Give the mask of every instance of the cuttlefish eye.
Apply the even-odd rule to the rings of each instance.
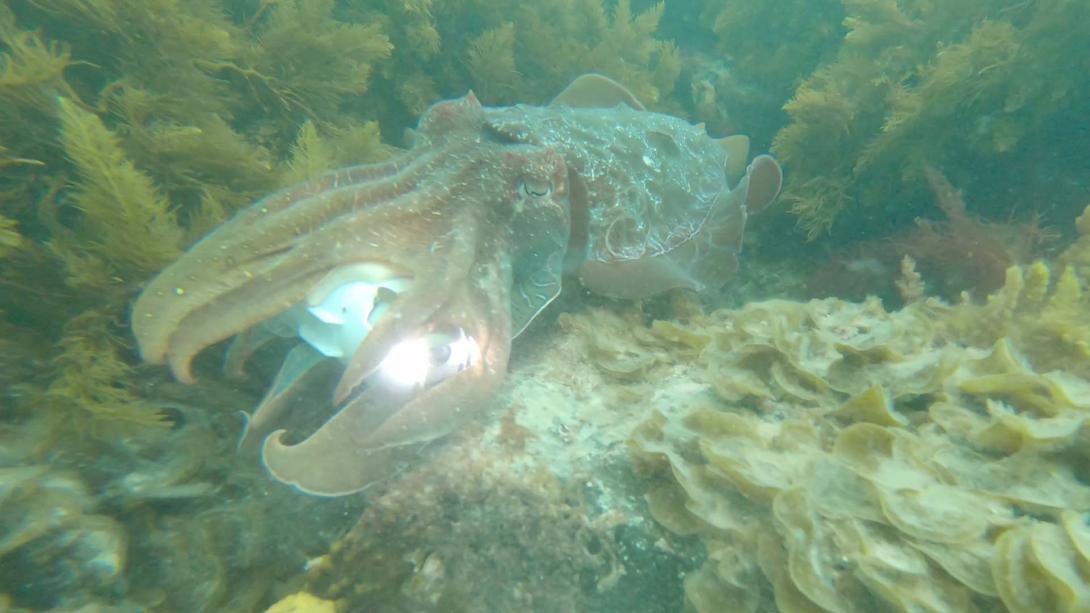
[[[446,364],[450,358],[452,353],[451,345],[447,344],[436,346],[431,348],[430,353],[431,362],[433,366],[440,366]]]
[[[550,182],[530,179],[522,181],[522,191],[528,196],[536,198],[547,197],[552,191],[552,186]]]
[[[409,388],[434,385],[479,363],[481,359],[481,349],[475,338],[466,335],[464,330],[458,328],[449,332],[434,332],[418,337],[406,339],[392,348],[379,368],[386,380],[400,386]]]

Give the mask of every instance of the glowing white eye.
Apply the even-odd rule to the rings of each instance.
[[[404,341],[394,346],[380,365],[380,370],[386,380],[400,386],[409,388],[434,384],[478,363],[481,358],[480,348],[475,339],[466,335],[463,329],[458,329],[454,335],[430,334],[417,338]]]
[[[546,197],[551,193],[552,187],[549,182],[545,182],[533,180],[527,180],[522,182],[522,191],[528,196],[536,198]]]
[[[401,342],[393,347],[382,362],[380,367],[382,372],[388,379],[397,384],[406,387],[413,387],[425,384],[428,374],[431,350],[425,338],[418,338]]]
[[[441,366],[447,363],[452,354],[451,344],[443,344],[431,348],[430,356],[432,366]]]

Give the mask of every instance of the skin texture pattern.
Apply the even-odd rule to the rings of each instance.
[[[424,445],[452,431],[487,404],[503,381],[512,340],[560,293],[562,284],[579,282],[598,294],[637,299],[675,288],[718,289],[735,270],[747,215],[762,209],[777,196],[782,178],[778,163],[764,154],[747,163],[746,137],[712,138],[681,119],[647,111],[622,86],[598,74],[578,78],[548,106],[483,107],[473,94],[435,104],[421,117],[412,148],[389,161],[333,171],[259,200],[201,240],[151,282],[133,305],[132,326],[145,361],[168,364],[179,381],[194,381],[190,362],[204,348],[235,336],[227,357],[227,370],[240,372],[248,357],[274,338],[298,338],[264,399],[249,419],[241,446],[258,450],[267,468],[278,479],[314,495],[339,495],[357,491],[410,463]],[[314,390],[333,389],[329,412],[314,411]]]

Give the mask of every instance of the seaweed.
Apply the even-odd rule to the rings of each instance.
[[[392,48],[379,23],[344,23],[333,18],[334,0],[289,0],[275,3],[257,26],[255,35],[261,43],[248,54],[242,67],[229,64],[206,66],[212,69],[223,69],[244,79],[262,105],[270,110],[317,122],[326,122],[337,115],[342,99],[348,95],[364,93],[369,85],[373,65],[389,56]]]
[[[657,40],[654,36],[666,5],[656,3],[642,13],[633,14],[628,0],[619,0],[610,16],[602,4],[591,0],[552,0],[544,3],[527,3],[521,7],[517,26],[524,35],[520,39],[522,60],[519,66],[524,75],[534,75],[525,88],[536,98],[543,101],[559,92],[572,78],[586,72],[601,72],[625,84],[647,107],[670,109],[674,104],[670,98],[680,71],[680,58],[674,43]],[[558,49],[555,40],[571,40],[573,44]]]
[[[764,150],[784,121],[784,115],[778,110],[802,81],[835,53],[844,33],[844,9],[838,0],[797,1],[772,4],[760,2],[702,2],[699,10],[676,10],[668,4],[662,30],[679,41],[706,38],[704,44],[686,45],[683,80],[689,91],[679,91],[678,96],[685,107],[691,109],[694,119],[705,122],[711,134],[746,133]]]
[[[470,75],[481,96],[488,100],[510,100],[519,93],[522,77],[515,61],[515,41],[516,33],[514,24],[509,21],[482,33],[471,41],[467,53],[467,58]]]
[[[847,33],[834,59],[822,64],[802,82],[785,106],[790,121],[776,134],[773,149],[790,170],[784,194],[800,226],[812,240],[828,231],[847,212],[878,217],[865,207],[913,207],[912,198],[923,184],[926,165],[968,169],[991,156],[1006,164],[1018,164],[1020,145],[1066,120],[1065,108],[1086,95],[1090,80],[1050,74],[1041,67],[1061,66],[1068,57],[1081,57],[1086,51],[1087,40],[1072,33],[1067,24],[1087,17],[1085,6],[1057,0],[1002,8],[989,1],[936,5],[924,2],[845,1]]]
[[[1040,261],[1024,266],[1013,266],[1007,269],[1004,284],[981,305],[967,299],[952,307],[933,305],[935,309],[945,312],[944,319],[947,328],[978,345],[995,342],[1004,336],[1010,336],[1035,368],[1044,371],[1059,369],[1090,379],[1090,312],[1088,308],[1087,281],[1074,263],[1084,258],[1087,243],[1084,224],[1080,224],[1080,239],[1064,251],[1052,266]]]
[[[116,276],[127,281],[137,281],[160,269],[180,254],[182,232],[165,198],[147,176],[136,168],[126,156],[115,135],[108,130],[98,117],[62,97],[58,101],[63,147],[79,175],[70,198],[82,215],[76,231],[80,236],[78,246],[70,240],[58,239],[57,248],[77,251],[82,262],[92,258],[102,261],[101,270],[94,276],[88,275],[89,267],[73,268],[71,282],[75,285],[103,286]]]
[[[15,16],[6,5],[0,8],[0,45],[4,52],[0,57],[0,94],[12,107],[5,108],[5,113],[16,113],[38,107],[46,100],[46,91],[59,90],[71,95],[73,91],[65,80],[65,71],[75,63],[67,46],[61,43],[44,39],[40,32],[22,30],[17,26]]]
[[[816,239],[848,218],[894,231],[925,208],[928,164],[972,190],[999,176],[1028,181],[1066,171],[1076,156],[1058,156],[1045,173],[1034,157],[1052,147],[1039,134],[1063,129],[1064,109],[1086,97],[1085,70],[1058,77],[1047,68],[1090,56],[1086,38],[1068,26],[1084,22],[1086,3],[1048,1],[1000,7],[990,0],[939,5],[917,0],[846,0],[820,3],[704,2],[698,11],[681,4],[600,0],[34,0],[0,6],[0,375],[11,391],[2,401],[32,442],[33,453],[0,445],[5,461],[60,457],[71,474],[63,482],[90,492],[79,501],[121,520],[121,530],[139,536],[102,591],[75,581],[56,590],[71,600],[160,609],[172,602],[252,609],[269,602],[269,586],[296,572],[271,552],[298,551],[285,544],[282,523],[260,529],[268,511],[296,508],[264,490],[271,507],[231,505],[231,496],[255,501],[251,478],[223,453],[211,461],[215,475],[193,478],[194,451],[207,443],[165,447],[163,461],[179,474],[157,491],[133,451],[134,435],[165,436],[204,423],[216,445],[231,448],[235,424],[223,405],[244,406],[253,399],[217,387],[211,370],[200,389],[174,392],[196,407],[160,409],[171,391],[158,370],[142,373],[123,329],[128,303],[141,282],[245,204],[277,188],[338,166],[382,159],[386,145],[438,98],[462,95],[472,87],[486,104],[545,103],[581,72],[602,71],[632,89],[649,107],[710,122],[719,131],[756,130],[768,141],[784,118],[771,109],[785,102],[788,123],[776,138],[776,151],[788,163],[788,199],[801,227]],[[1028,608],[1035,593],[1014,587],[1040,565],[1019,555],[1028,547],[1068,554],[1080,531],[1070,509],[1085,510],[1085,408],[1078,399],[1087,376],[1090,212],[1079,223],[1080,239],[1055,262],[1030,264],[1022,254],[975,275],[986,301],[949,304],[923,295],[935,266],[906,262],[901,287],[908,308],[889,314],[875,301],[760,304],[708,316],[691,309],[684,324],[594,310],[592,316],[562,316],[560,328],[589,339],[588,355],[617,386],[618,406],[648,394],[647,380],[688,366],[700,373],[700,407],[650,418],[633,437],[632,455],[650,485],[649,508],[665,527],[705,543],[708,563],[684,579],[690,601],[699,610],[837,603],[815,577],[842,579],[845,592],[909,606],[925,595],[961,606],[967,593],[980,602]],[[616,566],[612,528],[583,525],[582,502],[557,505],[557,484],[509,484],[508,494],[496,494],[510,475],[468,483],[445,478],[475,459],[443,464],[409,484],[376,493],[373,513],[328,559],[341,565],[307,587],[357,603],[386,602],[387,597],[427,608],[438,593],[456,605],[478,563],[466,540],[485,523],[469,513],[461,534],[430,536],[426,525],[447,525],[448,505],[423,504],[435,491],[471,503],[511,495],[511,533],[545,503],[562,538],[539,549],[544,565],[569,569],[585,534],[602,548],[574,568],[604,582]],[[922,226],[930,240],[990,232],[1020,195],[946,202],[947,220]],[[980,517],[960,523],[927,514],[883,477],[860,466],[911,474],[922,501],[982,502],[1021,517],[1016,525],[987,514],[987,537],[980,537]],[[400,580],[378,586],[352,584],[359,562]],[[671,24],[698,19],[701,40],[668,41]],[[392,558],[373,525],[391,526],[407,538]],[[917,572],[895,586],[885,551]],[[66,560],[66,551],[45,539],[34,546],[51,559]],[[577,595],[568,577],[549,578],[552,592]],[[800,475],[819,476],[828,491],[807,487]],[[1055,558],[1047,587],[1064,582]],[[994,172],[965,179],[984,160]],[[1070,151],[1084,148],[1085,137],[1072,134]],[[34,516],[47,516],[51,506],[31,506]],[[12,593],[16,606],[25,606],[25,593]],[[406,508],[424,509],[422,524]]]
[[[1044,254],[1060,235],[1052,229],[1044,227],[1036,216],[1027,221],[990,221],[970,214],[962,194],[935,167],[923,166],[923,172],[938,207],[944,216],[943,220],[917,219],[915,227],[889,237],[858,242],[833,252],[833,257],[815,271],[808,284],[811,293],[818,297],[835,296],[847,299],[862,299],[870,294],[887,299],[895,297],[896,280],[892,272],[897,269],[898,261],[906,257],[912,260],[913,273],[918,269],[933,294],[950,301],[961,301],[963,294],[974,300],[983,299],[1003,286],[1009,266],[1027,264]]]
[[[5,557],[5,568],[48,569],[56,589],[14,588],[22,573],[0,582],[18,608],[107,602],[121,607],[208,606],[254,610],[269,602],[270,585],[296,572],[279,557],[304,548],[284,545],[281,526],[264,520],[268,507],[249,506],[256,473],[231,465],[236,417],[222,406],[246,407],[255,400],[209,374],[200,388],[177,392],[158,369],[142,371],[125,329],[131,298],[143,282],[234,212],[271,191],[334,167],[380,160],[391,152],[382,135],[398,134],[435,100],[477,88],[489,103],[547,101],[581,72],[608,71],[659,108],[669,108],[680,61],[674,45],[655,37],[662,6],[634,14],[629,4],[582,0],[510,3],[493,0],[337,3],[331,0],[228,1],[37,0],[0,6],[0,322],[6,432],[27,442],[0,441],[0,462],[21,464],[50,459],[51,470],[30,480],[36,492],[57,483],[83,491],[77,505],[109,516],[111,530],[99,519],[48,526],[32,544],[11,554],[58,561],[56,567]],[[68,544],[100,535],[110,538],[110,564],[95,565],[73,554]],[[8,511],[42,518],[73,505],[41,496],[38,504]],[[277,501],[276,512],[303,513],[304,507]],[[329,531],[307,531],[311,546],[326,538]],[[583,537],[568,531],[573,543],[557,549],[557,560]],[[585,564],[596,570],[606,556],[602,551]],[[554,45],[558,39],[578,41],[572,48]],[[64,564],[79,565],[81,573],[65,573]],[[193,454],[219,445],[223,453]]]
[[[460,96],[472,88],[486,104],[545,103],[577,76],[587,72],[601,72],[627,85],[649,108],[678,109],[672,95],[682,62],[674,44],[655,37],[665,6],[655,3],[642,13],[634,14],[628,0],[617,2],[610,12],[601,0],[571,0],[525,1],[467,0],[459,2],[376,2],[376,9],[358,8],[351,12],[361,18],[375,18],[383,22],[394,46],[393,56],[377,72],[381,82],[376,89],[394,93],[395,98],[366,96],[371,108],[376,110],[386,132],[402,128],[439,97]]]
[[[75,316],[65,324],[59,344],[59,353],[52,365],[54,375],[49,385],[34,402],[37,407],[53,414],[69,416],[73,420],[66,428],[68,434],[89,433],[104,436],[116,436],[119,430],[169,427],[171,423],[167,416],[153,407],[134,390],[130,382],[134,369],[122,359],[123,340],[111,328],[116,325],[108,312],[92,309]]]
[[[895,241],[895,249],[902,251],[914,259],[924,277],[937,286],[935,293],[949,299],[956,299],[961,292],[969,291],[979,299],[999,289],[1004,283],[1006,270],[1010,265],[1028,263],[1039,249],[1040,233],[1031,231],[1035,226],[1024,226],[991,224],[970,217],[966,212],[966,205],[961,196],[941,173],[930,167],[924,167],[924,173],[947,220],[940,224],[918,219],[916,229],[903,239]]]
[[[10,252],[20,247],[23,243],[23,239],[18,230],[16,221],[0,215],[0,259]]]
[[[237,56],[241,51],[243,41],[240,31],[228,18],[218,0],[200,0],[184,3],[162,0],[137,1],[133,0],[35,0],[26,16],[66,36],[73,52],[99,69],[80,76],[80,87],[91,89],[98,94],[100,108],[105,108],[111,96],[133,86],[154,96],[157,114],[174,119],[217,115],[228,116],[239,107],[239,96],[222,81],[212,77],[201,67],[203,63],[221,61]],[[67,24],[80,24],[75,32],[63,28]]]
[[[136,87],[127,87],[114,93],[110,105],[117,120],[117,133],[130,155],[145,162],[148,174],[179,211],[183,212],[196,206],[205,193],[212,192],[232,211],[259,197],[275,184],[273,156],[266,147],[247,138],[218,115],[205,115],[194,118],[173,118],[162,113],[157,104],[155,95]]]
[[[299,135],[291,150],[291,158],[287,163],[287,167],[282,174],[282,181],[284,185],[290,185],[301,182],[322,172],[332,169],[335,163],[334,156],[328,144],[319,135],[313,123],[308,121],[303,124],[299,131]]]

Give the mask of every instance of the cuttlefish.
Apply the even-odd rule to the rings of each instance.
[[[580,283],[593,292],[621,298],[642,298],[676,288],[719,289],[735,270],[747,216],[767,206],[779,192],[782,174],[776,161],[764,154],[748,162],[748,140],[742,135],[713,140],[701,126],[647,110],[624,87],[601,75],[584,75],[546,106],[483,107],[473,94],[435,104],[422,115],[410,149],[385,162],[336,170],[258,201],[209,234],[152,280],[133,305],[132,326],[145,361],[168,364],[179,381],[193,382],[192,361],[201,350],[233,336],[226,363],[235,372],[271,338],[298,338],[261,403],[249,418],[241,445],[257,449],[272,476],[311,494],[338,495],[359,491],[413,461],[422,447],[455,429],[487,404],[503,381],[512,341],[560,293],[563,283]],[[313,390],[332,389],[330,402],[313,402]]]

